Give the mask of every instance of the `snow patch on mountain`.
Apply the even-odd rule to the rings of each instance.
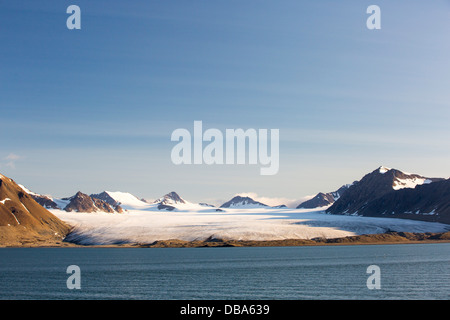
[[[417,185],[428,184],[432,182],[430,179],[421,177],[414,177],[413,175],[413,177],[405,179],[397,178],[394,180],[392,188],[395,190],[399,190],[405,188],[415,188]]]
[[[17,185],[21,188],[27,193],[31,195],[39,195],[31,191],[24,186],[20,184]]]
[[[11,201],[11,199],[9,198],[5,198],[5,199],[0,201],[0,203],[5,204],[6,201]]]
[[[113,192],[109,191],[105,191],[110,197],[120,204],[121,207],[125,209],[142,208],[148,207],[147,203],[138,199],[137,197],[130,193],[124,192],[118,192],[120,191]]]
[[[378,169],[381,174],[383,174],[391,170],[392,169],[384,166],[380,166],[379,169]]]

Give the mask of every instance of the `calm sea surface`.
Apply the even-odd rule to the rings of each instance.
[[[238,248],[28,248],[0,248],[0,299],[196,299],[200,300],[223,299],[227,300],[238,299],[385,299],[450,299],[450,243],[434,244],[298,247]],[[66,273],[68,265],[77,265],[80,269],[81,289],[68,289],[66,283],[71,274]],[[368,273],[367,268],[371,265],[379,265],[381,289],[369,290],[367,286]]]

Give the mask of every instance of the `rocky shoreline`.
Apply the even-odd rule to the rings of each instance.
[[[137,244],[138,247],[157,248],[216,247],[252,247],[303,246],[341,245],[359,245],[382,244],[422,243],[450,242],[450,232],[440,233],[417,233],[395,232],[390,232],[381,234],[371,234],[328,239],[323,238],[309,239],[295,239],[273,240],[262,241],[240,240],[209,239],[202,241],[192,241],[172,240],[156,241],[150,244]]]
[[[191,248],[214,247],[273,247],[296,246],[314,246],[337,245],[365,245],[388,244],[438,243],[446,243],[450,242],[450,232],[438,233],[419,233],[397,232],[389,232],[380,234],[370,234],[327,239],[323,238],[307,239],[294,239],[272,240],[259,241],[253,240],[228,240],[213,238],[202,240],[187,241],[175,239],[167,240],[161,240],[150,243],[135,243],[100,245],[81,245],[64,241],[55,241],[51,238],[45,239],[40,239],[32,238],[19,242],[1,243],[0,247],[20,247],[37,248],[50,247],[55,248],[63,247],[68,248],[73,247],[96,248]]]

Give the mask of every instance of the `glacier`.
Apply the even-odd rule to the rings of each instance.
[[[378,218],[325,214],[326,207],[314,209],[259,208],[255,209],[235,208],[227,208],[220,212],[214,208],[188,204],[181,204],[173,211],[158,210],[156,205],[139,203],[138,206],[127,205],[128,210],[121,214],[69,212],[57,209],[49,209],[53,214],[73,227],[72,231],[65,240],[84,245],[106,245],[128,243],[151,243],[158,240],[165,240],[176,239],[189,241],[196,240],[204,240],[210,238],[242,240],[274,240],[293,239],[334,238],[357,235],[382,233],[390,231],[403,232],[443,232],[450,231],[450,225],[432,222],[392,218]]]

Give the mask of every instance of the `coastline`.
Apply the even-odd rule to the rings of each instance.
[[[260,247],[315,246],[369,245],[386,244],[409,244],[432,243],[450,243],[450,232],[436,233],[419,233],[397,232],[387,232],[387,233],[350,236],[338,238],[293,239],[273,240],[240,240],[220,239],[212,238],[204,240],[196,240],[190,241],[175,239],[165,240],[161,240],[150,243],[136,243],[116,244],[94,245],[82,245],[64,241],[53,241],[49,239],[40,240],[36,239],[13,243],[0,244],[0,248],[193,248],[216,247]]]
[[[388,244],[403,244],[426,243],[450,243],[450,232],[440,233],[417,233],[395,232],[388,232],[388,233],[351,236],[338,238],[295,239],[273,240],[263,240],[259,241],[249,240],[235,240],[209,239],[201,241],[194,241],[170,240],[156,241],[150,244],[139,244],[138,247],[151,248],[185,248],[218,247],[273,247],[296,246],[318,246],[341,245],[365,245]]]

